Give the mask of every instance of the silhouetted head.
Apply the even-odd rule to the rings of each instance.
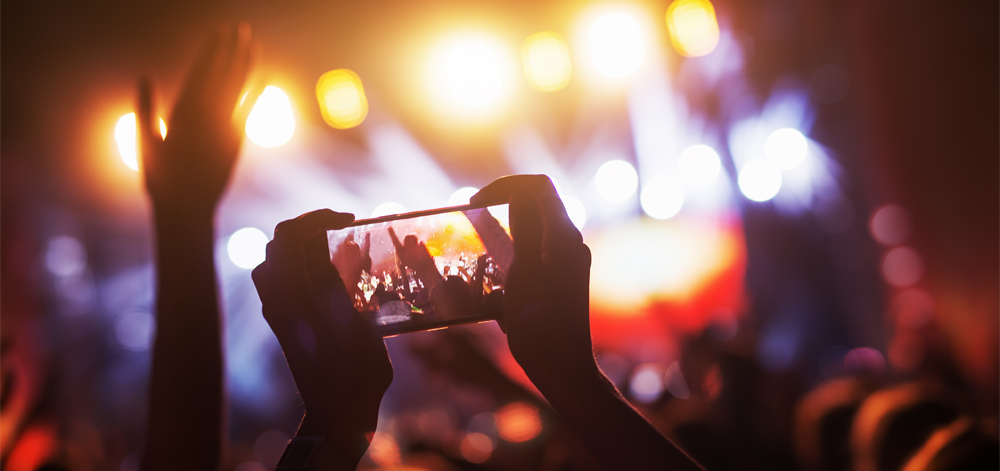
[[[898,471],[935,431],[958,418],[960,409],[956,396],[943,388],[913,383],[909,383],[874,393],[866,399],[858,411],[852,427],[851,443],[856,471]]]
[[[1000,469],[1000,443],[995,436],[986,433],[979,422],[966,416],[932,434],[919,451],[911,458],[902,471],[964,471],[995,470]]]
[[[834,380],[822,384],[807,394],[800,400],[796,410],[794,439],[797,455],[804,468],[819,471],[842,471],[851,468],[851,453],[849,439],[853,420],[863,401],[875,388],[865,380],[851,378]]]

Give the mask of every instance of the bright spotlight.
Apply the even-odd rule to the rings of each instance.
[[[671,4],[666,13],[666,22],[669,32],[671,41],[676,51],[682,55],[691,57],[704,56],[713,51],[719,42],[720,32],[713,6],[708,0],[678,0]]]
[[[484,43],[478,42],[471,42],[459,46],[452,50],[448,57],[445,65],[447,81],[453,95],[458,102],[469,107],[478,107],[486,105],[496,100],[502,89],[500,60],[496,53]]]
[[[477,193],[479,189],[472,187],[462,187],[455,191],[450,197],[448,203],[451,206],[469,204],[471,197]]]
[[[769,200],[775,196],[780,189],[782,182],[781,171],[769,160],[758,159],[750,162],[745,165],[739,173],[738,178],[738,184],[741,191],[746,197],[754,201],[762,202]]]
[[[406,212],[405,207],[398,203],[394,202],[387,202],[379,205],[373,210],[371,214],[371,218],[375,218],[390,215],[398,214]]]
[[[295,122],[290,100],[283,90],[273,86],[267,86],[257,100],[247,120],[245,131],[248,138],[255,144],[262,147],[275,147],[287,143],[295,132]]]
[[[251,227],[247,227],[237,231],[230,236],[227,246],[227,251],[231,261],[237,266],[244,269],[251,269],[255,267],[265,260],[266,256],[266,247],[269,240],[265,234],[259,229]]]
[[[630,197],[635,193],[638,183],[638,177],[636,172],[632,165],[627,162],[620,160],[613,160],[605,163],[599,168],[595,176],[595,181],[598,193],[607,200],[614,202],[619,202],[624,201]]]
[[[682,188],[676,183],[667,178],[661,177],[648,182],[643,189],[640,196],[640,201],[642,209],[650,216],[657,219],[668,219],[673,217],[678,214],[682,207],[684,202],[684,194]]]
[[[325,121],[331,126],[338,129],[349,129],[362,123],[367,115],[368,109],[368,104],[361,81],[357,74],[347,69],[338,69],[324,73],[318,81],[316,87],[316,92],[321,113]]]
[[[549,92],[558,90],[566,86],[572,75],[572,69],[568,47],[562,37],[553,32],[538,32],[527,38],[522,48],[522,55],[526,76],[530,85],[538,91]]]
[[[135,113],[129,113],[122,116],[117,122],[115,128],[115,138],[118,148],[120,156],[125,165],[133,170],[138,171],[137,132],[137,123]],[[167,130],[165,123],[161,117],[159,120],[159,127],[161,138],[165,138]]]
[[[782,170],[787,170],[792,169],[800,165],[804,160],[808,151],[808,143],[805,137],[797,130],[790,128],[783,128],[773,132],[766,140],[764,150],[766,158]]]
[[[567,212],[568,217],[577,229],[582,230],[587,220],[587,215],[586,210],[582,203],[576,198],[569,196],[561,196],[561,199]]]
[[[680,155],[678,159],[678,170],[680,177],[685,184],[692,187],[703,187],[713,182],[718,175],[721,169],[721,162],[719,157],[715,150],[706,145],[696,145],[687,148]]]
[[[641,34],[639,26],[635,19],[624,13],[616,13],[603,16],[594,23],[590,31],[590,44],[594,62],[596,67],[601,74],[614,78],[623,77],[634,73],[642,64],[644,57],[644,52]]]

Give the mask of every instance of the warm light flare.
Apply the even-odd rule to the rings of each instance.
[[[454,98],[460,103],[468,107],[480,107],[491,103],[497,99],[500,94],[502,86],[501,75],[501,65],[498,55],[488,46],[481,42],[473,42],[463,44],[453,49],[449,55],[445,65],[447,81]]]
[[[116,124],[114,134],[118,148],[120,157],[127,167],[135,171],[139,169],[138,159],[137,136],[137,123],[135,113],[128,113],[119,118]],[[161,117],[159,120],[159,127],[161,138],[165,139],[167,132],[166,124]]]
[[[503,440],[514,443],[524,442],[534,438],[542,431],[542,424],[538,409],[533,405],[523,402],[517,402],[505,406],[497,412],[496,424],[498,433]]]
[[[325,121],[331,126],[338,129],[349,129],[362,123],[367,115],[368,109],[368,102],[359,76],[351,70],[345,69],[337,69],[323,74],[317,82],[316,91],[321,113]]]
[[[615,13],[603,16],[596,21],[591,28],[589,36],[591,51],[595,66],[600,73],[608,77],[615,78],[627,76],[637,71],[643,62],[644,58],[644,49],[639,25],[633,17],[624,13]]]
[[[684,56],[695,57],[707,55],[714,50],[720,40],[720,33],[713,5],[707,0],[678,0],[670,5],[666,14],[666,22],[669,32],[671,41],[676,51]]]
[[[246,136],[255,144],[262,147],[275,147],[287,143],[295,132],[295,121],[290,100],[283,90],[274,86],[267,86],[257,100],[247,120],[246,127]]]
[[[555,91],[564,88],[568,83],[572,75],[572,69],[568,47],[564,39],[555,32],[540,32],[532,35],[526,39],[522,49],[522,54],[526,77],[530,85],[538,91],[547,92]]]

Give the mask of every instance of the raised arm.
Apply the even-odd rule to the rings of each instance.
[[[151,200],[156,243],[156,306],[157,330],[149,392],[149,416],[142,470],[217,469],[221,460],[225,425],[221,325],[214,265],[214,213],[230,177],[243,136],[242,125],[253,100],[237,108],[255,54],[248,25],[221,28],[213,35],[193,66],[171,116],[167,136],[162,139],[154,110],[152,85],[146,80],[140,86],[138,121],[141,160],[147,190]]]
[[[510,221],[514,247],[514,258],[506,280],[503,308],[503,325],[511,352],[531,380],[565,422],[577,435],[601,466],[607,470],[697,470],[701,469],[690,457],[660,433],[632,408],[599,369],[594,358],[589,324],[589,278],[591,255],[579,232],[571,222],[550,180],[545,175],[521,175],[499,178],[471,198],[473,203],[501,204],[509,202]]]

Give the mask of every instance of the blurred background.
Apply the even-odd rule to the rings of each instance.
[[[549,174],[593,253],[591,319],[597,358],[604,372],[650,421],[710,469],[844,469],[859,456],[857,412],[875,394],[906,396],[899,404],[937,404],[943,412],[920,415],[920,435],[877,469],[898,469],[934,430],[997,430],[1000,203],[998,197],[998,5],[994,2],[776,0],[574,1],[533,2],[241,0],[154,2],[40,0],[4,2],[2,20],[2,252],[2,410],[0,446],[7,469],[33,469],[44,462],[82,470],[135,470],[141,455],[151,344],[155,331],[150,217],[135,154],[135,93],[139,76],[157,83],[164,122],[199,46],[218,22],[248,21],[265,47],[257,78],[267,86],[250,116],[240,162],[218,215],[216,254],[225,318],[231,444],[225,469],[272,470],[301,416],[301,405],[277,342],[264,321],[250,276],[276,223],[322,206],[364,217],[459,204],[496,177],[516,173]],[[395,374],[364,469],[592,469],[597,467],[520,372],[497,325],[483,324],[387,339]],[[828,423],[832,403],[842,415]]]

